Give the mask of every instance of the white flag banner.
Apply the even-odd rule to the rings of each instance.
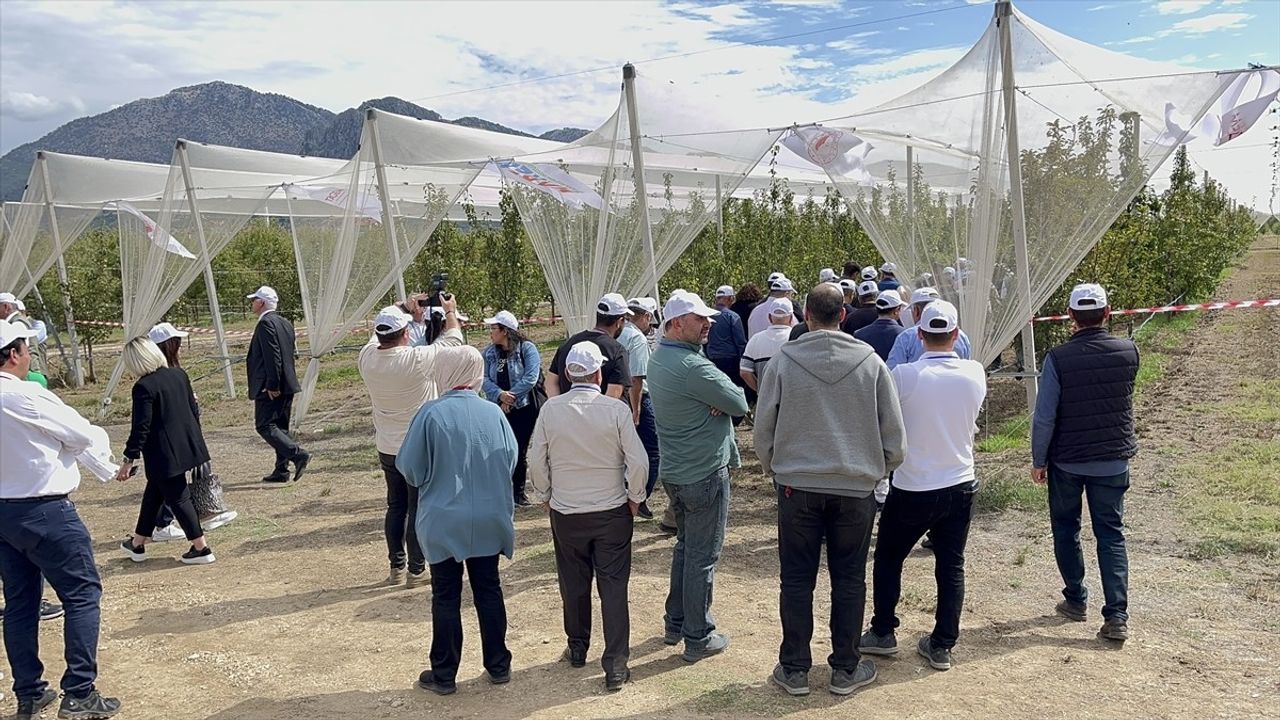
[[[841,129],[813,126],[794,129],[782,142],[783,145],[802,158],[832,173],[844,176],[860,184],[874,184],[874,180],[864,166],[865,159],[874,146],[852,133]]]
[[[286,193],[293,199],[298,200],[308,199],[317,201],[340,208],[347,208],[350,195],[348,188],[335,186],[303,186],[290,184],[285,186]],[[367,192],[361,192],[356,198],[354,210],[361,216],[371,219],[380,224],[382,219],[382,207],[380,199],[374,194]]]
[[[1165,129],[1152,141],[1157,144],[1168,145],[1184,144],[1200,138],[1211,141],[1214,146],[1220,146],[1242,135],[1261,118],[1280,93],[1280,71],[1268,69],[1240,72],[1222,94],[1215,108],[1209,112],[1196,124],[1188,123],[1172,102],[1165,104]]]
[[[128,202],[120,201],[113,203],[108,203],[105,208],[122,211],[135,217],[142,222],[144,231],[148,238],[157,246],[173,254],[189,259],[196,259],[195,255],[188,250],[176,239],[157,225],[154,221]]]
[[[511,181],[519,183],[559,198],[562,202],[571,207],[588,206],[600,210],[604,203],[600,195],[587,185],[555,165],[524,163],[517,161],[503,161],[496,163],[503,177]]]

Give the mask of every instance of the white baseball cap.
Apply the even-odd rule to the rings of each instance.
[[[878,285],[873,280],[867,280],[858,285],[858,296],[867,296],[879,293]]]
[[[939,299],[940,295],[936,289],[931,287],[920,287],[913,291],[911,297],[911,304],[926,303]]]
[[[922,330],[927,333],[948,333],[955,330],[958,326],[958,312],[954,305],[944,300],[935,300],[926,306],[917,325]]]
[[[505,310],[496,313],[493,317],[485,318],[483,321],[485,325],[498,325],[513,331],[517,331],[519,327],[518,321],[514,314]]]
[[[572,346],[565,359],[565,368],[569,374],[579,376],[589,375],[599,370],[607,360],[597,345],[590,341],[582,341]]]
[[[1108,298],[1105,290],[1101,285],[1090,283],[1076,285],[1071,291],[1069,307],[1075,310],[1091,310],[1102,309],[1108,306]]]
[[[30,329],[21,323],[16,323],[0,320],[0,348],[7,347],[19,339],[31,339],[36,337],[38,333],[34,329]]]
[[[770,292],[789,292],[794,291],[794,287],[791,281],[784,276],[770,282]]]
[[[673,293],[664,306],[663,311],[663,316],[667,322],[687,314],[695,314],[702,317],[711,318],[720,313],[716,310],[707,306],[697,294],[678,291]]]
[[[179,330],[170,323],[166,322],[162,322],[154,326],[148,333],[148,338],[154,343],[159,344],[173,338],[179,338],[188,337],[190,333]]]
[[[12,293],[8,292],[0,293],[0,304],[11,304],[18,308],[18,310],[23,311],[26,309],[24,303]]]
[[[601,297],[597,306],[597,313],[609,316],[635,315],[632,311],[628,309],[628,304],[621,294],[616,293],[608,293]]]
[[[956,275],[956,268],[949,266],[943,267],[943,272],[945,275],[952,276]]]
[[[843,291],[856,293],[858,289],[858,282],[848,278],[839,280],[838,284]]]
[[[881,273],[890,274],[896,274],[897,271],[896,264],[892,262],[885,262],[880,268]]]
[[[736,296],[736,290],[730,285],[721,285],[715,292],[715,297],[718,298]]]
[[[897,289],[890,289],[881,292],[875,302],[875,306],[879,309],[887,310],[903,306],[904,304]]]
[[[654,316],[657,311],[657,303],[654,298],[647,296],[633,297],[628,302],[628,307],[634,311],[639,310]]]
[[[246,296],[247,299],[260,299],[268,303],[278,303],[278,294],[275,289],[264,285],[253,293]]]
[[[778,317],[787,317],[794,314],[794,307],[791,301],[786,298],[774,298],[766,302],[767,312],[769,316]]]
[[[822,268],[819,273],[819,282],[837,282],[838,276],[832,268]]]
[[[785,274],[778,271],[776,271],[769,274],[767,281],[770,284],[780,279],[785,278]]]
[[[396,305],[391,305],[381,309],[374,320],[374,328],[377,333],[385,335],[397,332],[407,327],[412,320],[412,316]]]
[[[860,272],[860,278],[863,280],[875,280],[878,276],[877,270],[872,266],[865,266]]]

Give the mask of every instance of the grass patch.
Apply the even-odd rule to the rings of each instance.
[[[1182,503],[1191,527],[1197,529],[1199,536],[1195,544],[1196,556],[1207,558],[1236,553],[1251,554],[1269,558],[1280,555],[1280,483],[1277,479],[1277,470],[1280,466],[1280,440],[1241,440],[1225,449],[1179,469],[1190,489]]]
[[[1008,419],[1003,422],[993,431],[976,443],[975,448],[978,452],[989,453],[995,453],[1010,450],[1030,450],[1030,424],[1028,418],[1023,416]]]
[[[1273,425],[1280,424],[1280,379],[1259,380],[1255,379],[1242,382],[1236,397],[1232,402],[1223,403],[1215,408],[1223,414],[1235,420],[1246,422]]]
[[[317,378],[317,388],[359,386],[362,381],[358,368],[354,363],[348,364],[335,364],[322,365]]]
[[[984,477],[975,501],[979,512],[998,512],[1011,509],[1032,512],[1044,511],[1047,507],[1047,496],[1045,487],[1033,483],[1030,478],[1028,461],[1028,472],[1024,474],[1004,469],[998,469],[989,476]]]

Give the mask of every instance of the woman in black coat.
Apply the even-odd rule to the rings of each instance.
[[[126,480],[136,472],[135,461],[142,457],[147,478],[134,535],[121,543],[122,550],[135,562],[146,560],[145,545],[152,539],[157,511],[166,503],[173,511],[192,547],[180,558],[184,564],[208,564],[216,561],[213,552],[206,542],[187,483],[187,472],[209,461],[209,454],[200,427],[197,408],[189,378],[181,368],[168,367],[163,353],[149,338],[132,339],[124,348],[123,359],[126,370],[138,378],[132,390],[132,428],[124,450],[125,461],[117,475],[117,480]]]

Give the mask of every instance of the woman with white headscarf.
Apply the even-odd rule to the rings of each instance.
[[[485,371],[482,355],[472,346],[442,348],[436,360],[440,398],[424,404],[414,418],[396,457],[396,466],[419,495],[416,530],[431,573],[432,597],[432,622],[431,667],[420,674],[419,687],[441,695],[454,694],[463,641],[460,607],[463,571],[468,575],[479,622],[484,665],[491,683],[502,684],[510,680],[511,655],[505,643],[507,619],[498,570],[498,555],[512,556],[514,548],[512,474],[518,455],[517,442],[499,407],[477,394]]]

